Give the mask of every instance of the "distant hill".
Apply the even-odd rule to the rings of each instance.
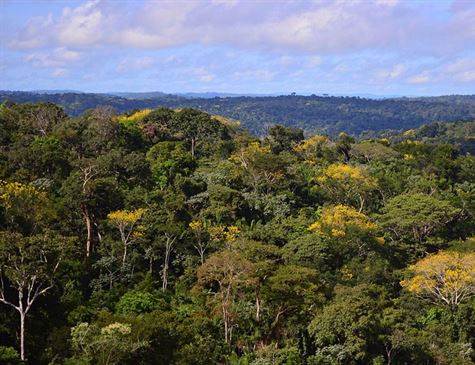
[[[117,96],[122,97],[130,99],[139,99],[158,98],[165,97],[170,94],[168,94],[161,92],[108,92],[103,94],[106,94],[104,95]]]
[[[63,107],[67,113],[74,116],[98,105],[111,105],[120,113],[135,109],[166,107],[175,108],[190,107],[202,110],[214,115],[219,115],[239,121],[254,134],[264,135],[269,126],[276,124],[301,128],[306,134],[325,133],[333,136],[343,131],[357,136],[366,131],[397,130],[405,130],[418,127],[423,124],[434,122],[461,121],[475,121],[475,95],[430,97],[424,98],[403,98],[369,99],[357,97],[315,96],[304,96],[294,95],[249,97],[249,96],[228,97],[194,98],[168,94],[158,95],[142,95],[135,93],[125,93],[121,96],[103,94],[75,93],[42,94],[30,92],[22,92],[0,91],[0,100],[9,100],[15,102],[53,102]]]
[[[190,92],[186,93],[178,93],[175,95],[182,96],[189,98],[203,98],[207,99],[214,98],[240,97],[244,97],[246,96],[251,97],[272,96],[274,95],[266,94],[254,94],[250,93],[246,94],[236,93],[232,93],[210,92],[205,92],[201,93],[195,92]]]
[[[78,93],[83,94],[83,92],[75,90],[32,90],[31,93],[40,94],[55,94],[72,93]]]
[[[475,121],[470,122],[436,122],[423,125],[417,128],[408,130],[403,132],[394,130],[381,131],[377,132],[372,131],[361,135],[362,139],[381,138],[386,138],[390,140],[394,143],[399,143],[406,140],[416,140],[428,143],[441,144],[448,144],[456,146],[463,154],[468,153],[475,156]]]

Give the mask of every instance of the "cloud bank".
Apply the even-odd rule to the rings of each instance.
[[[5,21],[18,25],[2,29],[4,63],[17,58],[21,58],[23,72],[34,69],[49,68],[63,78],[68,75],[81,85],[88,85],[86,75],[96,72],[101,78],[102,87],[109,85],[113,87],[118,75],[130,83],[132,75],[136,81],[132,88],[149,88],[155,84],[157,89],[165,83],[196,90],[226,88],[236,92],[238,87],[250,87],[252,92],[266,92],[292,90],[299,86],[302,92],[316,90],[336,92],[355,91],[382,93],[422,93],[437,84],[441,93],[451,90],[465,92],[475,88],[475,3],[470,1],[413,2],[396,0],[270,1],[197,0],[193,1],[92,1],[69,3],[58,2],[48,8],[37,5],[33,16],[22,15],[20,5],[14,2],[6,3]]]

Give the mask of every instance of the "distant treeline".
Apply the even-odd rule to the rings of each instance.
[[[191,98],[165,94],[149,98],[127,98],[105,94],[78,93],[44,94],[29,92],[18,92],[2,91],[0,95],[0,99],[21,103],[28,102],[53,102],[63,107],[68,115],[77,116],[92,108],[102,105],[109,105],[121,113],[136,109],[165,107],[176,108],[188,107],[202,110],[213,115],[220,115],[240,121],[242,125],[256,135],[265,135],[268,128],[276,124],[300,128],[308,135],[319,133],[335,136],[343,131],[357,136],[368,131],[395,130],[405,130],[418,127],[423,124],[435,122],[458,121],[470,121],[475,119],[475,95],[419,98],[367,99],[356,97],[331,97],[290,95],[257,97]]]

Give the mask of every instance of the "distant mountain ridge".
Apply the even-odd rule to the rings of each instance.
[[[214,115],[219,115],[241,121],[241,125],[257,135],[263,135],[271,125],[280,124],[303,129],[307,134],[322,133],[336,135],[342,131],[356,135],[369,131],[378,131],[390,129],[401,130],[416,128],[423,124],[434,122],[463,121],[475,121],[475,95],[454,95],[435,97],[369,99],[357,97],[283,95],[279,96],[236,96],[201,98],[167,94],[158,92],[144,93],[120,93],[116,95],[73,92],[50,94],[34,92],[10,91],[0,91],[0,100],[7,100],[19,103],[53,102],[63,107],[67,113],[74,116],[82,114],[86,110],[101,105],[110,105],[120,113],[136,109],[168,107],[173,108],[189,107],[199,109]]]

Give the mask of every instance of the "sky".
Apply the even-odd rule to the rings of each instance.
[[[383,0],[301,0],[297,1],[249,0],[99,0],[77,1],[55,0],[0,0],[0,90],[78,90],[88,92],[130,91],[257,93],[274,94],[295,92],[299,94],[396,95],[424,95],[475,94],[475,0],[429,0],[423,1]]]

